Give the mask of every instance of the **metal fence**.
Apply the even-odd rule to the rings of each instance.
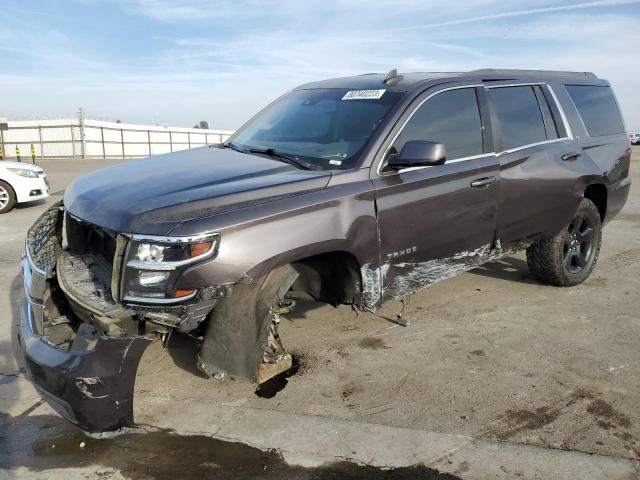
[[[82,158],[127,159],[171,152],[223,142],[234,132],[220,130],[127,124],[83,119],[73,119],[24,121],[8,121],[8,130],[0,131],[0,148],[5,159],[16,159],[19,153],[22,160],[31,159],[32,149],[37,158]]]

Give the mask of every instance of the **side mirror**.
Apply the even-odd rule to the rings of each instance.
[[[387,164],[388,168],[394,170],[398,170],[411,167],[440,165],[445,163],[446,157],[446,152],[444,144],[428,141],[407,141],[404,145],[400,153],[389,156]]]

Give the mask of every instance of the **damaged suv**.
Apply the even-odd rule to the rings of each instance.
[[[302,291],[331,305],[348,304],[365,310],[524,248],[532,275],[558,287],[575,285],[588,278],[598,259],[602,226],[620,211],[629,193],[630,144],[610,84],[590,73],[482,70],[463,73],[369,74],[308,84],[292,90],[261,111],[223,144],[163,155],[117,165],[77,178],[66,191],[63,201],[47,210],[28,232],[22,265],[26,292],[19,340],[30,379],[44,399],[63,416],[85,431],[113,430],[133,424],[133,388],[139,360],[152,339],[166,339],[176,330],[201,339],[197,367],[211,375],[224,374],[260,383],[292,366],[278,333],[279,316],[291,307],[288,291]]]

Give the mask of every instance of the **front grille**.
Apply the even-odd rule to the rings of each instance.
[[[65,220],[66,226],[66,238],[68,246],[72,254],[77,255],[91,254],[97,257],[111,270],[116,250],[116,243],[117,233],[78,219],[72,216],[67,213]]]
[[[57,256],[61,249],[62,229],[63,209],[62,202],[57,202],[40,216],[28,231],[27,235],[26,244],[27,252],[33,264],[40,270],[48,274],[54,269]]]

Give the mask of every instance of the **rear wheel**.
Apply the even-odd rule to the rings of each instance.
[[[9,184],[5,182],[0,180],[0,214],[6,213],[10,211],[14,207],[15,203],[15,194],[12,188]]]
[[[527,249],[527,260],[530,272],[540,280],[546,283],[559,286],[573,286],[581,283],[589,277],[597,262],[602,239],[602,225],[599,211],[593,202],[588,199],[583,199],[570,223],[557,235],[551,238],[537,241]]]

